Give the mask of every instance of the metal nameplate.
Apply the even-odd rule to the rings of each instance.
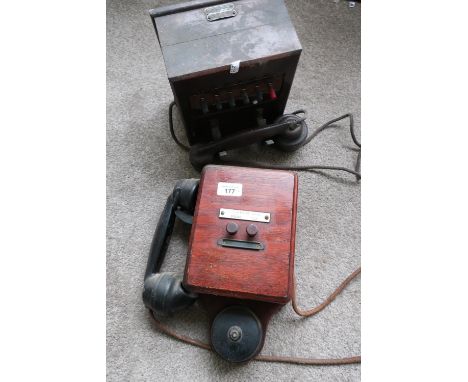
[[[206,17],[206,18],[209,22],[225,18],[233,17],[237,15],[237,11],[236,11],[233,3],[225,3],[227,4],[222,4],[210,7],[205,8],[204,10]]]
[[[240,210],[220,208],[219,217],[222,218],[239,220],[243,220],[259,222],[270,223],[270,213],[251,211]]]

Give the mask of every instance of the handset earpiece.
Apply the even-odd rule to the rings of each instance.
[[[290,123],[289,127],[280,134],[274,137],[273,139],[276,147],[281,150],[287,152],[292,152],[298,149],[304,145],[307,139],[308,135],[308,127],[304,119],[297,114],[288,114],[281,116],[275,120],[275,124]],[[302,110],[297,111],[302,113]]]
[[[145,276],[143,295],[143,299],[145,306],[157,313],[170,314],[186,308],[195,302],[197,295],[189,292],[184,289],[182,285],[182,279],[174,273],[169,272],[159,273],[163,261],[165,256],[173,229],[176,215],[176,211],[180,208],[186,214],[193,214],[195,206],[199,181],[195,179],[186,179],[177,182],[172,193],[167,199],[166,204],[158,222],[149,254]]]

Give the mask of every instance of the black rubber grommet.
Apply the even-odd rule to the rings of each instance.
[[[231,306],[218,313],[213,321],[211,329],[211,342],[214,351],[224,359],[228,361],[237,363],[247,361],[254,357],[261,350],[261,346],[263,342],[263,332],[261,323],[257,316],[249,308],[242,306]]]

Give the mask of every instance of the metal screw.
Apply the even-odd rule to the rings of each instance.
[[[265,215],[264,219],[265,217],[265,220],[267,220],[269,219],[268,215]]]
[[[349,1],[348,4],[349,8],[354,8],[356,4],[354,1]]]
[[[221,211],[220,214],[223,215],[224,215],[224,211]]]
[[[242,331],[240,327],[236,326],[233,326],[229,328],[228,333],[229,338],[233,341],[239,341],[242,336]]]

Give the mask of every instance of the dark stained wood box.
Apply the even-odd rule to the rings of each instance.
[[[210,165],[205,167],[201,176],[198,197],[190,239],[184,282],[185,287],[190,290],[199,293],[284,304],[290,300],[292,289],[294,265],[295,236],[297,205],[297,175],[286,171]],[[220,245],[220,240],[227,240],[227,244],[234,240],[239,240],[243,246],[247,242],[249,246],[261,245],[264,249],[246,249]],[[246,228],[253,223],[259,232],[254,236],[248,236]],[[229,223],[236,223],[239,230],[234,234],[229,234],[226,228]],[[229,210],[244,211],[244,213],[234,212],[232,218],[221,217],[223,212],[230,216]],[[242,220],[237,218],[252,218],[260,221]],[[268,222],[261,221],[267,217]]]
[[[242,129],[255,127],[258,107],[262,109],[263,116],[270,123],[283,114],[302,48],[290,19],[283,0],[258,0],[212,1],[196,1],[157,8],[150,11],[164,59],[167,73],[186,131],[190,144],[213,140],[212,121],[215,119],[222,137]],[[208,20],[224,12],[233,12],[230,16],[210,21]],[[231,73],[232,64],[239,61],[238,72]],[[214,7],[221,7],[221,11],[217,13]],[[274,90],[274,98],[270,89]]]

